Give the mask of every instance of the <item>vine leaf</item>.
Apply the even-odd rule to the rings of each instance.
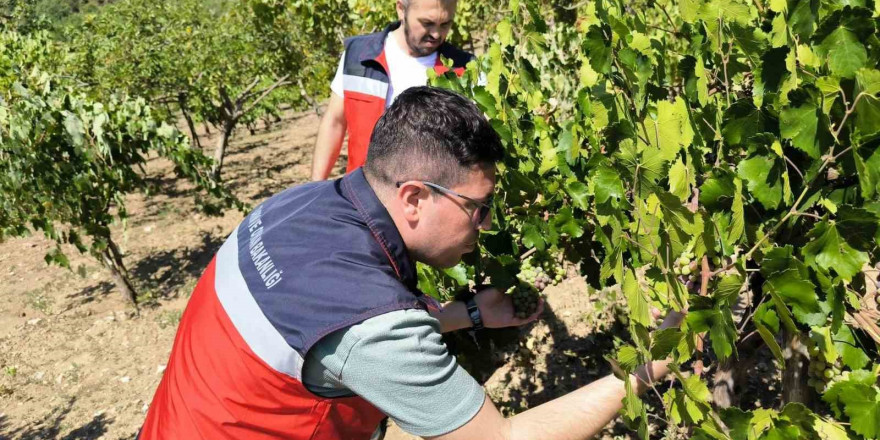
[[[852,331],[847,326],[841,326],[834,335],[834,344],[836,351],[840,353],[841,358],[844,364],[853,370],[857,370],[865,367],[870,363],[870,358],[856,344]]]
[[[783,137],[791,140],[793,146],[805,152],[813,159],[818,159],[820,155],[820,148],[818,144],[817,132],[819,120],[816,106],[812,104],[805,104],[795,108],[791,107],[783,109],[780,114],[780,132]]]
[[[855,120],[855,124],[862,136],[869,136],[877,134],[880,130],[880,101],[876,96],[880,91],[880,71],[873,69],[860,69],[855,73],[856,85],[854,89],[854,96],[859,97],[856,105]]]
[[[821,44],[821,48],[827,55],[828,66],[834,74],[846,78],[852,78],[857,70],[865,66],[867,59],[867,52],[864,46],[859,40],[858,36],[850,30],[844,27],[840,27],[825,38]]]
[[[868,262],[868,253],[858,251],[849,245],[841,235],[836,222],[830,221],[823,221],[816,224],[808,234],[808,238],[814,239],[801,249],[807,264],[816,265],[829,272],[834,272],[846,281],[851,281],[853,276],[859,272],[864,264]]]
[[[778,207],[782,199],[783,193],[783,186],[781,181],[781,177],[783,169],[776,158],[770,156],[756,155],[739,163],[737,170],[739,177],[745,181],[750,194],[752,194],[759,203],[768,209],[774,209]]]
[[[839,399],[843,404],[845,413],[849,416],[852,430],[866,438],[876,438],[880,432],[880,394],[875,387],[870,387],[860,384],[853,386],[844,393],[839,394]]]
[[[825,315],[820,308],[815,291],[815,287],[810,280],[808,271],[805,265],[792,255],[793,251],[791,245],[784,248],[774,248],[765,255],[761,270],[766,280],[765,286],[780,298],[786,305],[790,305],[795,318],[807,325],[822,325],[825,321]]]
[[[647,139],[651,145],[659,150],[661,160],[668,162],[673,160],[681,149],[691,144],[694,134],[690,124],[686,105],[682,98],[678,97],[674,103],[664,100],[656,103],[656,118],[646,118],[645,122]]]
[[[603,166],[598,168],[593,175],[591,180],[597,203],[602,204],[613,198],[617,200],[621,199],[624,195],[624,189],[623,184],[618,173],[609,167]]]
[[[684,335],[679,329],[673,328],[669,328],[655,331],[652,336],[651,355],[653,359],[658,360],[667,358],[671,354],[673,350],[677,348]]]
[[[646,293],[641,287],[637,280],[635,275],[631,270],[627,270],[625,276],[623,283],[623,290],[627,300],[630,310],[630,319],[644,326],[649,326],[651,323],[651,318],[648,300],[645,294]]]
[[[690,185],[695,184],[694,177],[682,160],[679,157],[672,166],[669,171],[669,192],[678,197],[681,201],[685,201],[690,194]]]

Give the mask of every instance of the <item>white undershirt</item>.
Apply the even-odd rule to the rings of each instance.
[[[386,108],[391,105],[398,95],[410,87],[422,86],[427,84],[427,70],[435,66],[438,54],[436,52],[424,57],[413,57],[400,47],[393,33],[389,33],[385,41],[385,55],[389,71],[390,83],[386,97]],[[346,53],[343,53],[335,76],[331,84],[331,90],[339,96],[343,96],[343,65]]]

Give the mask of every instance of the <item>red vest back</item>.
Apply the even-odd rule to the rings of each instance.
[[[181,319],[166,371],[153,399],[140,435],[140,440],[174,439],[321,440],[368,440],[386,415],[361,397],[325,398],[312,394],[302,382],[302,365],[310,347],[332,332],[394,310],[421,308],[437,304],[417,290],[417,273],[396,227],[359,169],[334,181],[315,182],[286,190],[259,205],[227,239],[201,277]]]

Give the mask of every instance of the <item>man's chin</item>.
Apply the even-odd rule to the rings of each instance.
[[[416,47],[411,46],[410,49],[419,57],[423,57],[431,55],[436,52],[440,48],[440,43],[435,46],[414,46]]]

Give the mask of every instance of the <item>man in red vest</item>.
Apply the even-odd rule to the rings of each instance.
[[[526,320],[515,317],[512,299],[495,288],[484,289],[441,307],[418,290],[417,262],[440,268],[453,267],[464,255],[475,250],[481,231],[490,228],[497,165],[504,153],[500,140],[480,110],[465,98],[449,90],[415,86],[404,92],[377,122],[366,165],[333,181],[314,182],[290,188],[262,202],[230,235],[201,276],[182,317],[166,371],[152,401],[139,440],[381,440],[386,416],[410,434],[433,440],[587,439],[599,432],[621,410],[626,388],[624,381],[612,375],[510,418],[504,418],[479,384],[456,361],[443,342],[441,333],[455,330],[518,326],[536,319],[542,308]],[[667,361],[652,361],[627,378],[638,394],[670,371]],[[682,316],[669,316],[662,326],[677,325]]]
[[[460,73],[473,56],[445,42],[452,25],[456,9],[457,0],[397,0],[398,22],[393,23],[380,32],[347,39],[339,66],[331,85],[331,97],[319,129],[313,159],[312,180],[323,180],[328,178],[339,156],[346,130],[349,134],[347,173],[362,165],[366,158],[370,135],[377,121],[398,95],[408,88],[427,84],[427,70],[433,68],[441,74],[447,70],[442,63],[443,59],[451,60],[456,71]]]

